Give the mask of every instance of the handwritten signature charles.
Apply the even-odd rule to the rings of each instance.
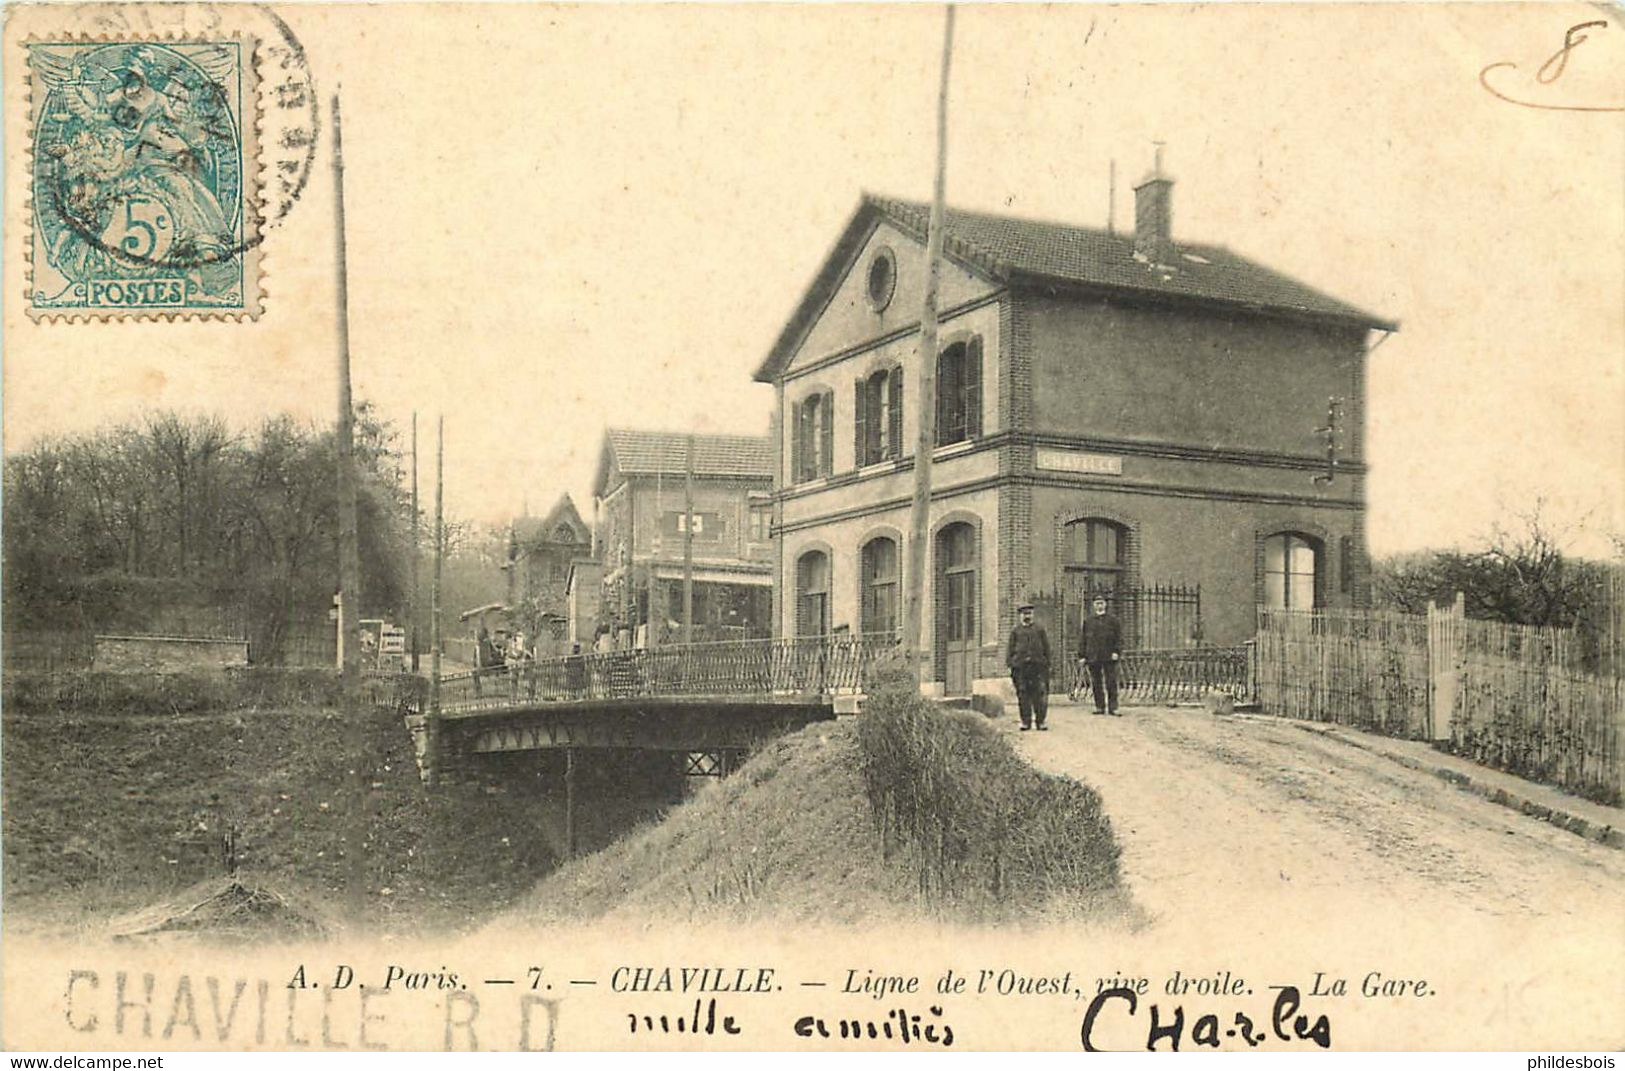
[[[1550,86],[1560,81],[1568,69],[1570,58],[1581,45],[1592,39],[1594,31],[1607,30],[1611,24],[1605,20],[1591,20],[1573,25],[1566,31],[1562,45],[1535,72],[1533,87],[1526,82],[1519,87],[1517,80],[1495,72],[1517,72],[1517,65],[1509,60],[1488,64],[1479,72],[1479,81],[1485,90],[1502,101],[1524,107],[1542,110],[1592,112],[1625,112],[1625,103],[1576,102],[1555,100],[1528,99],[1522,95],[1539,87]]]

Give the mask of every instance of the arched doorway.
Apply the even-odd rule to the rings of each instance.
[[[979,629],[979,552],[976,528],[969,523],[959,522],[945,526],[937,535],[935,549],[936,577],[936,647],[941,659],[946,695],[968,695],[977,673]]]

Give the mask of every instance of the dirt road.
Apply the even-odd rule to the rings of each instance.
[[[1414,920],[1447,914],[1458,922],[1545,919],[1590,931],[1598,941],[1625,942],[1625,851],[1598,845],[1460,790],[1424,772],[1272,719],[1224,717],[1190,709],[1126,708],[1123,718],[1097,717],[1081,706],[1055,706],[1049,733],[1011,733],[1022,753],[1040,769],[1076,777],[1100,790],[1123,848],[1123,872],[1140,904],[1159,922],[1180,919],[1254,920],[1273,929],[1290,920],[1324,923],[1326,919]]]

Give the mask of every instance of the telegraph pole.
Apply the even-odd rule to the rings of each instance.
[[[684,494],[684,509],[685,513],[683,553],[683,643],[693,644],[693,559],[694,515],[693,486],[695,462],[695,436],[690,434],[687,441]]]
[[[332,117],[336,264],[338,359],[338,423],[337,427],[339,574],[338,632],[342,655],[341,674],[346,690],[353,688],[359,676],[359,650],[356,640],[361,591],[354,454],[353,408],[349,340],[346,245],[342,145],[338,94],[332,96]]]
[[[420,518],[418,464],[418,430],[417,411],[412,413],[411,438],[412,445],[411,530],[411,558],[409,615],[411,670],[414,675],[420,671],[420,629],[421,597],[419,576],[420,570]]]
[[[904,644],[919,683],[925,680],[929,666],[922,643],[926,556],[932,483],[932,455],[936,434],[935,388],[937,355],[939,275],[943,236],[947,134],[947,104],[955,9],[950,4],[946,9],[937,112],[937,158],[926,245],[926,283],[921,320],[920,369],[918,376],[918,435],[914,461],[915,481],[912,505],[908,557]]]
[[[442,613],[441,604],[444,546],[443,481],[444,419],[442,414],[437,420],[437,442],[435,488],[434,551],[430,598],[431,628],[431,669],[429,715],[427,723],[427,750],[431,785],[438,783],[441,775],[440,720],[442,660]]]

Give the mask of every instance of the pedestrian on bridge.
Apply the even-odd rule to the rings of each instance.
[[[1050,646],[1046,631],[1034,622],[1034,607],[1029,603],[1018,607],[1019,622],[1012,631],[1007,646],[1007,663],[1017,695],[1021,730],[1025,731],[1035,727],[1041,731],[1046,730],[1048,680],[1050,669]]]
[[[1079,657],[1087,666],[1094,699],[1095,715],[1119,715],[1119,693],[1118,670],[1122,649],[1122,628],[1118,619],[1108,612],[1107,601],[1102,597],[1096,597],[1093,602],[1093,615],[1085,618],[1082,624]]]

